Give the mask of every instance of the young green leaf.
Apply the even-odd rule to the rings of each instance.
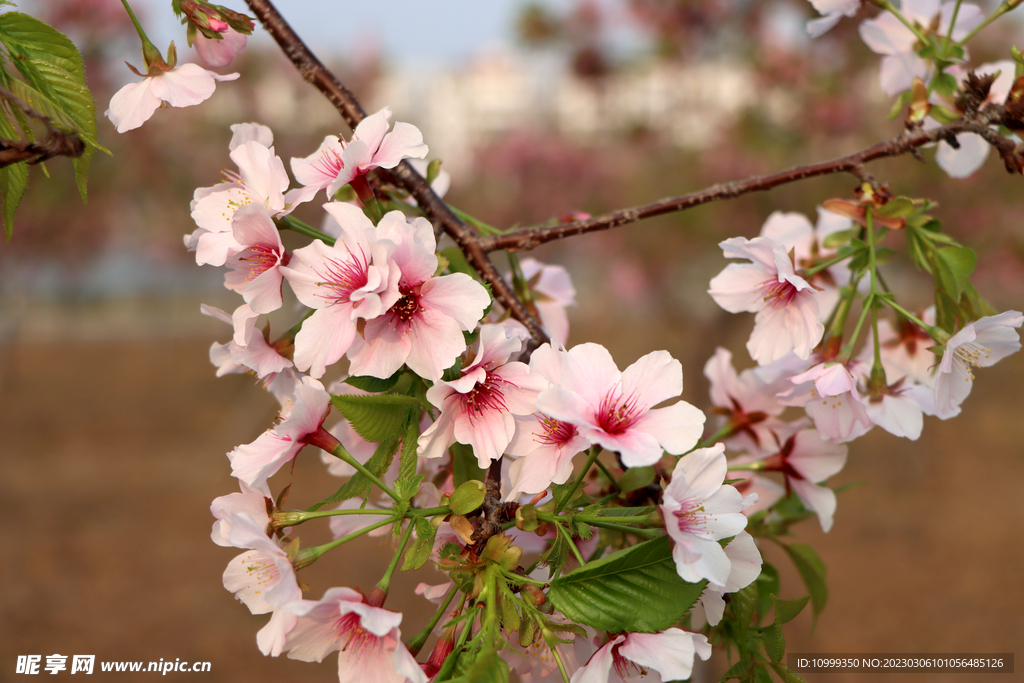
[[[824,564],[811,546],[801,543],[795,543],[783,546],[793,562],[810,594],[815,620],[825,606],[828,596],[828,590],[825,578],[826,569]]]
[[[372,442],[379,442],[396,437],[407,424],[412,415],[420,409],[419,401],[413,397],[391,394],[357,396],[353,395],[332,395],[331,400],[334,405],[349,421],[357,433],[366,440]]]

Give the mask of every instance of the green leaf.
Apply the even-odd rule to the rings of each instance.
[[[776,621],[763,632],[762,637],[765,651],[773,664],[777,664],[781,662],[785,652],[785,638],[780,624]]]
[[[915,206],[912,200],[906,197],[896,197],[891,200],[881,207],[873,211],[874,215],[885,218],[896,217],[904,217],[909,215],[915,210]]]
[[[826,236],[823,242],[823,247],[830,249],[835,249],[847,243],[855,234],[855,230],[851,229],[834,232]]]
[[[307,511],[316,511],[326,505],[339,502],[368,494],[373,483],[360,472],[356,472],[347,482],[340,487],[336,493],[324,500],[311,506]],[[366,468],[378,478],[382,477],[389,467],[398,448],[398,440],[393,438],[380,443],[372,456],[365,464]]]
[[[406,478],[399,477],[391,488],[402,501],[409,501],[419,492],[420,486],[425,477],[422,475],[417,475]]]
[[[552,581],[547,595],[555,608],[574,621],[612,632],[655,632],[665,630],[683,617],[697,600],[706,585],[705,581],[695,584],[687,583],[678,576],[671,552],[670,538],[662,536],[589,563]]]
[[[778,570],[771,563],[763,562],[761,572],[756,581],[759,601],[758,614],[767,614],[768,610],[772,604],[772,596],[778,593],[780,586],[780,580]]]
[[[828,597],[828,589],[825,579],[826,569],[824,564],[811,546],[801,543],[793,543],[784,547],[801,576],[810,596],[815,620],[824,608]]]
[[[614,507],[599,509],[598,516],[603,517],[629,517],[649,515],[657,510],[658,506],[644,506],[642,507]],[[587,514],[586,509],[583,514]]]
[[[772,668],[784,683],[807,683],[806,679],[801,676],[784,665],[780,664],[773,664]]]
[[[397,436],[415,412],[420,410],[420,402],[413,397],[391,394],[357,396],[351,395],[332,395],[331,400],[334,405],[346,418],[361,437],[370,442],[380,442]]]
[[[656,474],[653,466],[643,466],[641,467],[634,467],[627,469],[618,482],[622,492],[627,493],[644,487],[652,483],[655,479]]]
[[[946,73],[938,73],[933,79],[933,90],[939,94],[949,97],[953,96],[957,89],[958,84],[957,80],[953,75]]]
[[[448,260],[450,269],[453,273],[458,272],[465,273],[478,280],[480,276],[469,263],[462,251],[457,247],[451,247],[438,252]]]
[[[400,369],[394,373],[391,377],[384,379],[374,377],[366,376],[349,377],[343,382],[361,390],[373,393],[381,393],[391,390],[397,384],[404,371]]]
[[[956,121],[961,117],[960,113],[941,105],[932,104],[929,109],[929,115],[941,124],[946,125],[950,124]]]
[[[455,443],[451,448],[452,454],[453,482],[456,487],[471,479],[484,480],[485,473],[483,469],[479,468],[477,459],[473,452],[471,447],[463,444]]]
[[[398,477],[398,481],[414,477],[418,464],[418,458],[417,451],[420,432],[419,425],[419,411],[414,411],[410,416],[403,435]]]
[[[29,171],[26,163],[22,162],[0,168],[0,200],[6,237],[8,241],[12,238],[14,216],[27,188],[29,179]],[[18,137],[10,121],[4,113],[0,110],[0,136],[9,139],[14,139]]]
[[[466,515],[478,509],[482,504],[485,498],[485,487],[483,482],[479,480],[467,480],[455,489],[451,495],[449,505],[452,511],[457,514]]]
[[[799,598],[785,600],[779,599],[773,595],[772,601],[775,611],[775,622],[781,625],[787,623],[796,617],[803,609],[809,601],[810,596],[806,595]]]
[[[421,516],[416,516],[413,522],[416,538],[409,546],[405,553],[404,563],[401,569],[404,571],[417,569],[423,566],[429,558],[434,544],[437,528],[431,521]],[[437,517],[439,525],[442,517]]]
[[[934,250],[937,285],[955,301],[959,300],[977,263],[976,253],[971,248],[947,246]]]

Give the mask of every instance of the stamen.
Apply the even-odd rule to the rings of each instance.
[[[328,259],[325,265],[326,273],[322,276],[326,279],[316,284],[332,291],[334,293],[320,295],[333,305],[350,303],[352,293],[365,286],[369,280],[367,274],[369,259],[361,250],[359,257],[350,253],[353,259],[349,261],[343,261],[336,259]]]
[[[785,280],[780,282],[775,278],[770,278],[759,285],[758,289],[762,295],[767,308],[778,309],[790,304],[797,295],[798,291],[791,283]]]
[[[618,389],[612,389],[602,400],[596,416],[598,424],[606,433],[616,435],[622,434],[634,425],[646,411],[646,407],[640,407],[635,392],[623,399]]]
[[[578,431],[575,425],[557,420],[541,413],[535,413],[543,430],[543,434],[539,434],[535,437],[535,441],[542,445],[547,445],[562,446],[566,444],[577,435]]]

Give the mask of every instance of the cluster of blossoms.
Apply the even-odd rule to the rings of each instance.
[[[418,509],[443,508],[435,523],[430,556],[439,560],[452,540],[473,548],[474,532],[454,510],[454,447],[467,446],[479,468],[501,465],[504,505],[540,501],[550,487],[566,484],[573,473],[572,458],[583,451],[615,453],[621,469],[671,466],[660,512],[672,540],[676,574],[687,583],[707,582],[702,599],[711,624],[722,618],[724,594],[744,588],[760,574],[761,559],[742,514],[759,499],[727,484],[723,444],[697,449],[706,417],[681,397],[683,367],[665,351],[651,352],[621,372],[605,347],[593,343],[563,347],[568,331],[564,309],[575,293],[564,269],[525,259],[521,265],[542,321],[556,341],[536,348],[523,363],[526,328],[491,307],[489,291],[468,274],[450,271],[438,256],[433,228],[426,219],[394,209],[372,220],[357,203],[327,201],[322,237],[289,252],[278,228],[298,224],[290,212],[325,189],[329,194],[364,177],[369,170],[427,154],[418,129],[400,122],[388,133],[389,109],[366,118],[347,142],[331,135],[312,156],[290,161],[299,186],[293,189],[268,128],[255,124],[232,125],[230,156],[237,166],[220,184],[196,190],[191,213],[198,227],[183,240],[200,265],[226,266],[225,286],[243,297],[233,314],[204,305],[203,312],[233,326],[231,341],[212,345],[210,356],[220,375],[242,371],[257,376],[282,404],[278,422],[255,440],[227,453],[242,491],[215,500],[213,541],[246,550],[228,565],[223,584],[255,614],[272,613],[257,639],[263,653],[317,661],[338,649],[340,680],[426,680],[441,664],[418,665],[400,638],[401,615],[383,608],[387,583],[367,595],[348,588],[332,588],[319,600],[303,599],[296,571],[316,559],[327,547],[301,548],[291,526],[305,519],[277,509],[267,481],[309,445],[322,448],[329,473],[352,478],[365,471],[382,445],[361,420],[341,407],[375,397],[359,387],[371,379],[394,387],[396,377],[408,377],[402,400],[418,401],[398,442],[407,442],[417,483],[409,502]],[[711,649],[704,636],[673,627],[658,633],[615,633],[600,649],[579,643],[573,661],[583,661],[572,680],[607,680],[611,668],[620,673],[652,668],[668,678],[687,678],[695,654],[706,659]],[[325,512],[338,544],[356,535],[402,528],[391,500],[362,493]],[[305,311],[296,326],[274,342],[259,318],[288,306],[285,284]],[[511,537],[525,550],[542,550],[553,537],[513,531]],[[397,461],[379,473],[391,495],[404,484]],[[534,675],[550,673],[551,660],[525,657],[517,666]],[[346,358],[348,382],[321,383]],[[551,650],[539,634],[522,646]],[[333,405],[345,419],[325,429]]]
[[[479,280],[439,252],[434,228],[414,202],[367,174],[428,155],[420,132],[384,109],[362,120],[348,140],[329,135],[310,156],[290,159],[293,183],[265,125],[233,125],[228,154],[237,167],[215,186],[197,189],[190,209],[197,228],[183,240],[199,264],[227,268],[224,285],[243,299],[233,312],[201,308],[232,327],[232,338],[209,349],[217,374],[248,373],[257,377],[282,405],[273,427],[227,454],[241,491],[213,501],[213,542],[243,550],[224,571],[223,585],[254,613],[272,615],[256,637],[263,654],[318,662],[337,649],[340,681],[425,681],[450,675],[461,656],[474,667],[498,654],[529,682],[557,675],[572,683],[601,683],[656,671],[663,680],[685,679],[712,652],[708,636],[678,627],[699,599],[710,633],[729,638],[727,594],[745,591],[744,604],[774,603],[777,625],[796,607],[776,604],[755,538],[770,535],[785,515],[816,516],[823,531],[830,530],[838,503],[826,481],[845,466],[848,443],[877,425],[897,436],[918,439],[925,414],[948,420],[971,391],[975,368],[988,366],[1020,349],[1021,312],[990,312],[969,286],[961,247],[934,227],[928,202],[896,198],[866,182],[855,200],[828,200],[814,225],[802,214],[774,212],[756,238],[731,237],[720,245],[732,263],[710,282],[709,294],[725,311],[757,314],[746,349],[757,366],[737,372],[730,352],[720,347],[704,367],[717,431],[704,440],[705,414],[683,399],[683,366],[666,351],[650,352],[622,371],[605,347],[590,342],[567,348],[567,315],[576,295],[565,268],[512,258],[511,284],[552,341],[535,346],[526,327],[509,316]],[[940,126],[968,55],[962,44],[985,20],[977,6],[933,0],[908,0],[860,26],[868,47],[882,55],[882,89],[911,105],[911,127]],[[141,126],[160,105],[189,106],[207,99],[222,76],[190,63],[177,68],[173,43],[166,62],[139,29],[148,73],[113,96],[108,114],[120,133]],[[389,569],[371,592],[333,586],[318,600],[307,599],[297,572],[350,539],[389,532],[402,539]],[[936,277],[937,306],[911,314],[879,284],[876,244],[891,230],[906,230],[918,265]],[[202,61],[213,68],[225,66],[244,49],[249,18],[203,0],[174,0]],[[282,510],[269,481],[308,445],[319,449],[328,474],[347,479],[336,494],[306,511]],[[416,589],[439,608],[425,632],[403,642],[401,614],[384,608],[390,580],[404,552],[406,570],[432,562],[451,581]],[[624,583],[673,591],[681,605],[633,605],[626,596],[612,619],[604,584],[586,594],[595,567]],[[975,132],[939,143],[937,162],[954,178],[969,175],[983,163],[989,144]],[[1014,92],[1014,61],[980,66],[971,78],[991,76],[973,114],[1008,101]],[[861,9],[860,0],[810,0],[823,16],[807,26],[816,37]],[[335,541],[305,548],[295,532],[299,524],[326,516]],[[327,198],[320,230],[304,224],[291,214],[324,191]],[[306,246],[286,249],[281,228],[311,237]],[[274,340],[264,316],[272,314],[293,324]],[[415,659],[432,631],[439,637],[427,662]],[[859,298],[862,312],[851,334],[847,318]],[[574,480],[573,458],[586,451],[586,465]],[[433,188],[442,195],[448,180],[434,171]],[[529,570],[519,564],[525,552],[540,554]],[[778,674],[782,656],[764,646]],[[896,313],[893,322],[877,316],[886,305]],[[731,616],[746,631],[753,616]],[[870,315],[868,340],[856,348]]]

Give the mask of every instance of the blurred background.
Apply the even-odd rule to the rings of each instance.
[[[101,117],[100,140],[114,155],[96,154],[84,208],[66,160],[51,161],[49,181],[36,169],[10,241],[0,247],[0,494],[9,518],[7,547],[0,555],[0,680],[12,680],[18,654],[95,654],[98,660],[210,660],[214,681],[335,680],[334,657],[320,666],[260,656],[254,634],[264,624],[221,587],[221,572],[236,552],[211,543],[209,501],[237,490],[224,452],[261,434],[277,412],[276,402],[244,375],[215,379],[207,348],[228,336],[222,324],[199,315],[200,302],[233,310],[237,297],[223,289],[218,270],[198,267],[182,246],[193,190],[216,183],[228,160],[229,124],[253,120],[271,126],[280,157],[308,156],[326,134],[349,134],[329,104],[300,79],[264,34],[229,68],[242,74],[198,108],[160,110],[141,128],[121,136]],[[857,17],[812,43],[802,28],[816,14],[805,0],[564,0],[557,2],[419,3],[397,0],[386,3],[281,2],[283,14],[371,111],[391,104],[397,120],[415,123],[453,178],[449,201],[498,228],[540,223],[576,210],[596,214],[745,177],[843,155],[900,132],[878,85],[878,59],[856,37]],[[921,439],[912,443],[876,430],[851,445],[848,466],[829,483],[865,482],[840,497],[834,529],[826,536],[813,520],[798,528],[796,539],[813,544],[828,567],[830,597],[815,629],[806,613],[787,629],[789,652],[1013,652],[1024,632],[1024,587],[1019,580],[1020,531],[1024,526],[1022,404],[1024,357],[1019,353],[980,375],[960,417],[947,423],[928,418]],[[739,368],[752,364],[742,350],[753,319],[726,314],[706,294],[707,282],[725,266],[717,242],[734,235],[755,236],[771,210],[800,211],[812,218],[824,198],[849,197],[857,181],[839,176],[817,179],[538,249],[534,256],[569,268],[578,291],[569,345],[593,340],[609,347],[622,368],[654,349],[665,348],[684,363],[685,399],[701,408],[709,405],[702,366],[719,344],[734,350]],[[1021,307],[1024,291],[1024,241],[1020,177],[1009,177],[994,154],[971,179],[950,181],[923,151],[926,164],[907,157],[872,164],[870,170],[897,194],[932,198],[946,230],[979,252],[976,287],[999,310]],[[137,39],[117,0],[35,0],[19,7],[61,28],[80,45],[100,114],[112,93],[134,78],[122,63],[142,64]],[[315,598],[330,586],[373,587],[391,554],[379,541],[367,539],[303,571]],[[310,448],[271,481],[275,493],[293,481],[291,506],[304,508],[337,488]],[[152,0],[135,6],[156,44],[175,39],[182,62],[196,59],[166,2]],[[407,610],[404,634],[414,634],[430,615],[410,592],[417,582],[441,583],[443,575],[429,569],[396,579],[389,607]],[[908,307],[927,306],[931,285],[900,254],[883,272]],[[971,56],[974,64],[1003,58],[1022,30],[1010,20],[987,29]],[[763,552],[783,573],[783,598],[805,593],[788,560],[767,546]],[[724,666],[718,654],[702,674],[716,681]],[[299,217],[318,222],[316,207],[305,206]],[[810,681],[846,680],[810,673]]]

